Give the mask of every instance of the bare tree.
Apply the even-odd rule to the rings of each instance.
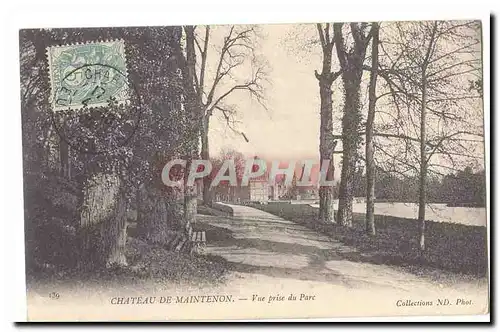
[[[194,42],[197,51],[196,58],[199,65],[188,64],[196,68],[190,68],[194,75],[194,88],[200,109],[201,159],[209,160],[210,154],[208,135],[210,126],[210,119],[215,112],[220,112],[231,129],[241,134],[246,141],[246,136],[234,128],[234,118],[237,108],[227,103],[229,96],[239,92],[246,92],[261,105],[265,108],[264,85],[267,76],[265,63],[256,54],[256,41],[259,37],[255,26],[233,26],[216,28],[220,30],[224,29],[228,31],[217,31],[217,35],[223,32],[222,43],[216,42],[214,28],[210,26],[204,26],[203,33],[196,34],[197,27],[193,27]],[[210,189],[210,179],[205,176],[203,186],[203,198],[204,204],[211,204]],[[215,62],[209,63],[209,50],[213,50]]]
[[[476,105],[482,99],[478,89],[470,89],[470,83],[481,79],[479,27],[477,22],[444,22],[434,21],[430,22],[395,23],[387,33],[387,40],[381,42],[383,63],[379,66],[379,74],[384,80],[387,92],[377,97],[391,96],[392,107],[379,112],[379,131],[374,134],[390,144],[377,143],[376,148],[389,169],[405,177],[417,173],[419,180],[419,248],[425,251],[425,219],[427,179],[429,173],[441,174],[442,169],[453,168],[461,161],[468,159],[479,159],[482,155],[468,152],[482,135],[482,127],[474,120],[480,118],[480,114],[474,114],[472,110],[481,108]],[[394,139],[403,144],[394,144]]]
[[[321,73],[315,71],[315,75],[319,83],[320,97],[320,117],[321,121],[320,128],[320,161],[330,160],[326,175],[326,179],[333,180],[334,172],[334,168],[333,157],[335,148],[337,144],[333,134],[332,101],[332,85],[341,72],[332,73],[332,57],[333,47],[335,43],[333,36],[333,25],[327,24],[317,24],[317,28],[323,56]],[[321,222],[332,223],[335,221],[334,215],[333,196],[333,186],[320,186],[319,193],[320,200],[319,207],[319,218]]]

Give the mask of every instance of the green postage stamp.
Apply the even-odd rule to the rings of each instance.
[[[52,46],[47,48],[51,89],[50,101],[54,112],[65,110],[76,110],[86,107],[107,107],[110,103],[119,104],[127,103],[129,96],[124,40],[115,40],[81,44],[72,44],[60,46]]]

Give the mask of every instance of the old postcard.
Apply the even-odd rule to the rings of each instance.
[[[341,22],[293,24],[22,29],[19,33],[22,119],[27,311],[28,321],[165,321],[485,314],[489,312],[489,263],[487,225],[483,98],[482,27],[480,20],[446,21]]]

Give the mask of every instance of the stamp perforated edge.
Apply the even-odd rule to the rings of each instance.
[[[51,54],[50,53],[51,49],[56,48],[63,48],[72,46],[85,45],[97,44],[104,43],[114,43],[118,42],[123,44],[124,56],[124,72],[122,73],[126,81],[127,86],[129,83],[129,77],[128,68],[126,42],[122,39],[98,39],[93,41],[77,42],[79,41],[56,45],[46,46],[45,54],[48,66],[47,67],[47,71],[49,82],[50,87],[49,102],[51,106],[51,111],[56,112],[66,110],[79,110],[86,107],[84,105],[63,106],[59,106],[55,105],[55,101],[54,94],[55,93],[54,84],[52,77],[52,71],[53,67]],[[104,103],[94,104],[87,106],[86,109],[91,109],[105,106],[109,103],[103,102]],[[117,101],[119,105],[124,104],[129,101],[127,100],[129,99]]]

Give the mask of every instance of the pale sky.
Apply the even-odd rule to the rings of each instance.
[[[317,80],[314,76],[314,70],[321,68],[315,64],[320,64],[321,59],[318,54],[309,53],[309,57],[315,57],[318,61],[303,61],[282,46],[285,39],[292,26],[288,25],[266,25],[261,27],[266,37],[261,43],[261,51],[266,58],[271,68],[270,79],[273,85],[266,90],[268,111],[254,101],[250,101],[247,95],[234,95],[231,99],[231,103],[239,105],[239,114],[238,119],[242,122],[236,127],[246,134],[250,142],[246,142],[242,136],[237,135],[229,129],[224,121],[214,116],[211,123],[210,140],[212,152],[217,153],[223,148],[229,147],[239,151],[246,155],[256,155],[270,159],[275,158],[288,159],[292,158],[318,157],[319,129],[319,93]]]

